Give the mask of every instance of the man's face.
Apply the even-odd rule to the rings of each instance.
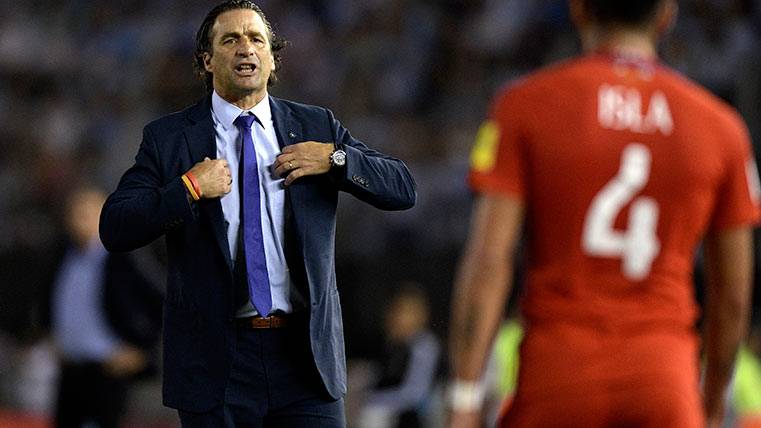
[[[66,219],[67,230],[71,239],[79,246],[84,247],[88,245],[94,238],[98,236],[98,229],[100,212],[105,200],[105,195],[97,191],[91,190],[81,190],[71,196],[67,206]]]
[[[211,30],[211,53],[204,53],[205,70],[212,73],[214,89],[225,99],[232,101],[254,95],[257,101],[264,97],[270,75],[275,66],[274,56],[271,51],[269,36],[264,22],[259,14],[249,9],[234,9],[223,13],[218,16]]]

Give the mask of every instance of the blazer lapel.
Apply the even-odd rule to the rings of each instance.
[[[291,274],[291,279],[296,287],[306,296],[310,295],[315,292],[311,289],[312,281],[308,281],[309,273],[309,264],[306,257],[307,253],[304,249],[308,238],[307,231],[311,222],[309,215],[310,199],[316,194],[310,185],[298,181],[286,189],[287,194],[285,228],[285,255]],[[282,147],[304,141],[303,130],[300,122],[295,119],[290,109],[280,100],[270,97],[270,102],[276,134],[280,146]]]
[[[302,128],[301,123],[294,118],[290,109],[280,100],[269,96],[272,115],[276,133],[280,147],[297,143],[303,141],[302,134]]]
[[[211,113],[211,96],[207,97],[188,112],[189,125],[184,130],[185,137],[191,156],[191,161],[193,165],[207,157],[211,159],[216,159],[216,146],[215,133]],[[223,212],[219,198],[203,199],[199,201],[200,207],[209,217],[217,243],[231,272],[233,268],[232,264]]]

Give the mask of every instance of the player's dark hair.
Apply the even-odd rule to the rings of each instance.
[[[600,24],[621,24],[634,26],[643,24],[647,22],[655,16],[658,7],[664,0],[585,0],[586,7]]]
[[[276,35],[261,8],[250,0],[226,0],[215,7],[208,13],[196,34],[196,44],[193,63],[195,73],[203,80],[207,91],[212,91],[213,87],[213,74],[205,70],[203,55],[208,52],[213,55],[211,33],[212,28],[218,16],[223,13],[231,10],[240,9],[249,9],[255,11],[262,19],[266,27],[270,43],[270,47],[274,57],[275,67],[270,76],[268,82],[269,86],[273,85],[277,80],[276,72],[280,69],[282,58],[279,52],[287,45],[287,41],[281,38]]]

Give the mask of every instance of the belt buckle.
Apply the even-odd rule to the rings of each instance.
[[[239,319],[239,325],[249,329],[263,329],[282,328],[288,326],[291,322],[289,314],[279,313],[275,313],[263,318],[259,315]]]
[[[252,318],[252,327],[254,328],[267,329],[284,327],[287,323],[286,318],[279,314],[272,314],[264,318],[260,316]]]
[[[270,316],[261,318],[260,320],[261,326],[261,328],[273,328],[275,319],[273,315]]]

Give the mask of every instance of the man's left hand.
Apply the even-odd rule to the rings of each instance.
[[[311,175],[318,175],[328,172],[330,168],[330,163],[329,158],[334,149],[333,143],[324,143],[312,141],[307,141],[284,147],[280,155],[277,156],[274,166],[276,175],[280,177],[285,177],[285,185],[288,186],[300,177]]]

